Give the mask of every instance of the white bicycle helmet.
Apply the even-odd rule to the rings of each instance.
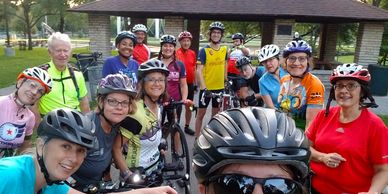
[[[132,32],[136,33],[134,32],[141,31],[147,33],[147,27],[145,25],[141,24],[137,24],[133,26],[132,31]]]
[[[260,62],[264,62],[266,60],[279,55],[280,51],[279,47],[277,45],[273,44],[268,44],[270,45],[265,45],[265,46],[261,48],[258,57]]]
[[[209,31],[213,31],[211,30],[216,29],[223,31],[221,32],[224,32],[225,28],[223,24],[221,22],[217,21],[213,22],[209,25]]]
[[[21,72],[17,78],[17,80],[24,78],[29,79],[31,79],[37,81],[45,88],[45,92],[46,94],[50,92],[52,88],[52,80],[49,74],[44,70],[38,67],[31,67],[33,68],[29,68],[25,69],[22,73]]]
[[[358,65],[354,63],[349,63],[351,64],[345,64],[337,66],[335,70],[334,68],[332,75],[330,76],[330,80],[331,84],[335,84],[336,81],[342,79],[353,79],[368,84],[371,78],[369,71],[367,69],[360,65]]]

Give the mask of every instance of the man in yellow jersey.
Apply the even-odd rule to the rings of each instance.
[[[67,34],[63,34],[59,32],[55,32],[48,38],[48,52],[52,60],[46,64],[39,66],[43,69],[47,71],[52,78],[53,81],[52,92],[48,95],[43,96],[37,104],[32,109],[36,117],[36,127],[40,122],[41,117],[54,109],[59,108],[68,108],[80,110],[82,113],[86,113],[90,111],[89,103],[87,95],[87,90],[84,78],[82,73],[73,69],[73,67],[68,64],[71,56],[71,42],[69,37]]]
[[[198,114],[196,119],[195,128],[195,134],[197,138],[202,126],[202,122],[206,112],[207,107],[212,99],[212,116],[219,112],[220,108],[219,102],[217,101],[217,97],[211,98],[204,94],[209,93],[218,93],[224,90],[224,82],[226,79],[226,73],[227,65],[226,61],[227,57],[227,47],[220,45],[225,29],[224,25],[220,22],[217,21],[210,24],[209,29],[209,44],[202,48],[199,53],[199,58],[201,62],[197,67],[196,74],[197,72],[198,83],[200,88],[199,101],[199,107]]]

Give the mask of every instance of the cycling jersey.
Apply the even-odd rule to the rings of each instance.
[[[337,106],[331,108],[327,117],[324,116],[324,110],[318,113],[316,117],[312,122],[306,133],[308,139],[314,143],[314,147],[317,151],[325,153],[337,153],[347,160],[342,162],[335,168],[329,168],[324,163],[320,162],[311,161],[310,166],[315,173],[312,177],[312,185],[314,189],[321,193],[331,193],[336,194],[349,193],[368,192],[372,179],[375,173],[374,165],[388,164],[388,129],[380,118],[366,108],[362,110],[360,116],[356,119],[348,123],[342,123],[339,121],[341,108]]]
[[[237,75],[241,74],[240,73],[239,70],[235,67],[236,61],[244,55],[242,51],[243,46],[239,47],[241,48],[235,47],[233,47],[230,51],[228,62],[228,65],[227,72],[230,73]]]
[[[14,99],[14,94],[10,94],[12,95],[4,96],[0,97],[0,107],[3,109],[0,112],[0,149],[5,148],[18,148],[23,144],[25,136],[31,136],[33,132],[33,128],[35,123],[35,116],[28,108],[17,105]],[[0,154],[0,158],[2,157]]]
[[[186,72],[184,64],[181,61],[173,60],[167,67],[169,71],[169,74],[167,78],[167,92],[171,98],[175,101],[179,101],[182,99],[180,87],[180,79],[185,78],[186,78]]]
[[[110,74],[115,74],[120,72],[126,75],[130,78],[132,78],[135,80],[137,80],[137,73],[139,64],[134,60],[133,59],[129,59],[127,64],[126,65],[122,64],[121,59],[120,61],[120,56],[112,56],[114,57],[110,57],[105,60],[102,71],[102,76],[105,77]]]
[[[133,133],[126,129],[121,127],[120,130],[123,136],[129,139],[128,146],[128,151],[126,159],[127,164],[129,168],[133,167],[137,167],[141,166],[148,170],[147,168],[152,168],[159,161],[160,153],[158,147],[161,141],[162,135],[160,121],[158,118],[161,118],[160,107],[158,109],[158,115],[156,115],[147,108],[143,100],[138,100],[136,103],[137,111],[133,114],[128,116],[134,119],[133,122],[134,122],[133,126],[136,126],[140,128],[140,135],[133,135]],[[139,129],[135,129],[136,132]]]
[[[139,65],[140,65],[146,61],[150,59],[151,55],[151,54],[150,50],[148,46],[144,44],[139,43],[137,44],[136,44],[133,50],[133,59],[137,61]]]
[[[186,79],[188,84],[193,84],[195,80],[195,72],[197,59],[196,57],[196,53],[192,50],[191,49],[185,50],[181,48],[180,48],[176,50],[176,58],[184,63],[186,71]]]
[[[31,155],[23,155],[21,156],[2,158],[0,161],[0,173],[3,177],[1,181],[0,188],[0,193],[15,194],[30,194],[35,193],[35,187],[36,175],[34,161]],[[60,185],[56,184],[51,185],[47,185],[41,189],[41,194],[66,194],[69,190],[69,186],[65,184]]]
[[[118,127],[113,128],[109,134],[105,132],[101,125],[100,117],[93,111],[85,115],[93,121],[96,127],[95,134],[97,138],[98,142],[98,149],[88,150],[87,155],[79,169],[71,176],[77,181],[76,188],[84,188],[89,185],[97,183],[102,180],[103,174],[105,169],[109,168],[112,161],[112,151],[115,138],[118,132]]]
[[[68,67],[63,71],[59,71],[55,66],[51,60],[48,64],[48,68],[47,71],[53,80],[52,84],[52,88],[51,92],[41,97],[39,104],[39,110],[40,114],[44,115],[54,109],[59,108],[66,108],[64,107],[80,110],[80,102],[78,98],[78,94],[76,88],[72,79],[69,72]],[[76,79],[79,89],[79,97],[82,98],[87,95],[87,90],[82,72],[74,71],[74,75]]]
[[[202,70],[204,81],[207,89],[210,90],[220,90],[224,89],[225,71],[225,63],[227,56],[227,48],[226,46],[222,46],[217,50],[214,49],[209,46],[211,45],[206,46],[200,50],[199,54],[199,58],[201,62],[204,66]]]
[[[291,90],[291,81],[292,77],[289,75],[284,76],[281,80],[281,86],[278,98],[279,106],[283,111],[289,112],[296,116],[301,116],[299,117],[305,118],[306,108],[323,108],[324,100],[324,87],[321,81],[315,76],[308,72],[304,77],[300,83]]]
[[[259,83],[259,79],[262,77],[266,70],[265,70],[264,66],[257,66],[256,69],[255,73],[253,77],[249,79],[244,79],[244,78],[239,81],[239,85],[242,86],[247,86],[249,89],[249,95],[256,94],[257,94],[260,92]],[[256,100],[258,100],[257,106],[263,106],[264,103],[262,99],[261,98]]]
[[[280,80],[277,79],[274,74],[267,72],[260,78],[259,82],[260,94],[263,96],[268,95],[270,96],[275,107],[278,107],[278,99],[280,88]],[[284,76],[288,74],[282,67],[279,67],[279,75],[280,79],[284,77]]]

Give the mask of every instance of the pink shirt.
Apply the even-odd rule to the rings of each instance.
[[[16,148],[21,146],[24,141],[25,136],[31,136],[33,132],[33,128],[35,123],[35,117],[33,113],[27,108],[22,108],[16,104],[13,98],[13,95],[6,96],[0,96],[0,105],[1,109],[0,114],[0,148]]]

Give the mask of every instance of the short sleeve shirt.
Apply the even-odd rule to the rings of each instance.
[[[138,64],[135,60],[131,59],[129,59],[127,64],[126,65],[122,64],[122,63],[119,56],[114,56],[106,59],[104,63],[102,73],[102,77],[105,77],[110,74],[122,73],[126,75],[130,78],[134,79],[135,83],[137,83],[137,78]]]
[[[178,48],[176,52],[176,58],[184,63],[186,71],[186,79],[188,84],[193,84],[195,79],[195,72],[197,59],[196,54],[193,50],[189,49],[187,50],[183,50],[182,48]]]
[[[205,84],[208,90],[217,90],[224,89],[225,71],[225,67],[227,55],[227,48],[226,46],[222,46],[217,50],[215,50],[208,45],[206,46],[200,50],[199,54],[199,58],[201,62],[204,66],[202,70],[203,75]]]
[[[184,64],[180,61],[176,60],[177,61],[172,61],[167,67],[170,73],[169,74],[167,78],[167,91],[170,97],[175,101],[179,101],[182,99],[181,94],[180,83],[180,79],[185,78],[186,78],[186,72]]]
[[[276,77],[272,74],[268,72],[267,72],[260,78],[259,82],[260,90],[260,94],[263,96],[269,95],[270,96],[275,107],[278,107],[278,99],[280,88],[280,80],[276,79]],[[279,75],[280,79],[284,77],[284,76],[288,74],[283,68],[279,67]]]

